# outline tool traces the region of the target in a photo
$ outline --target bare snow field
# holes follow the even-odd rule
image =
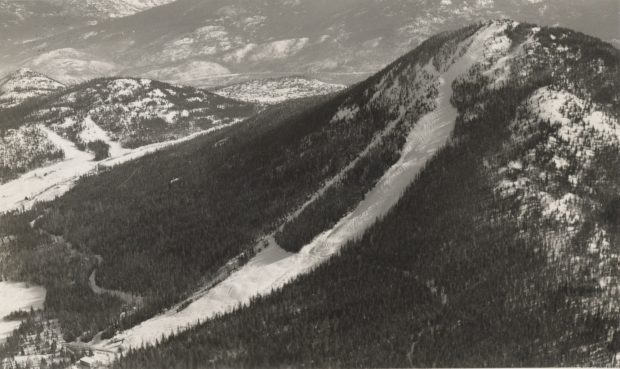
[[[17,283],[0,281],[0,342],[7,338],[20,325],[21,321],[7,321],[3,319],[12,312],[22,310],[38,309],[42,308],[45,300],[46,292],[45,288],[24,283]]]

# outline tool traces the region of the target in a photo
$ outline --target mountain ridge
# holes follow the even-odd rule
[[[0,109],[13,107],[20,104],[29,98],[45,96],[51,93],[60,91],[67,86],[42,74],[27,68],[21,68],[18,70],[0,79]]]

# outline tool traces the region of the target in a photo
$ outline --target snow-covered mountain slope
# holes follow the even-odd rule
[[[450,101],[453,95],[452,86],[457,79],[466,77],[474,65],[491,62],[501,51],[501,42],[495,39],[496,35],[510,26],[507,22],[490,23],[468,38],[447,45],[427,63],[402,61],[382,72],[378,83],[367,88],[364,92],[365,100],[354,104],[345,102],[333,117],[332,121],[355,121],[357,115],[368,111],[372,102],[397,111],[396,117],[368,146],[365,150],[322,188],[318,192],[323,194],[335,187],[375,149],[384,140],[395,131],[398,125],[411,119],[408,115],[416,111],[418,105],[428,105],[431,111],[408,123],[413,126],[405,133],[405,141],[397,161],[390,167],[357,205],[331,228],[323,231],[297,253],[288,253],[277,244],[273,234],[258,242],[257,248],[266,243],[266,247],[250,262],[212,288],[199,292],[189,300],[183,309],[176,307],[112,339],[109,344],[113,347],[120,342],[124,350],[154,344],[162,335],[166,336],[220,314],[230,311],[240,304],[245,305],[257,296],[269,293],[323,263],[339,252],[345,244],[358,238],[380,218],[385,216],[399,200],[403,192],[416,178],[429,160],[445,145],[452,133],[458,113]],[[314,206],[324,195],[314,196],[297,211],[287,218],[286,223],[292,223],[303,213],[302,209]],[[401,80],[414,88],[400,85]]]
[[[343,90],[347,86],[327,83],[317,80],[298,77],[283,77],[283,78],[260,80],[253,80],[223,87],[213,90],[213,92],[219,95],[243,101],[265,104],[273,104],[282,102],[291,99],[330,94]]]
[[[230,79],[222,80],[223,76],[238,75],[237,80],[242,80],[300,74],[330,82],[343,83],[356,82],[372,74],[434,33],[484,19],[506,17],[548,25],[560,25],[584,31],[611,42],[620,38],[617,27],[618,2],[614,0],[598,0],[596,6],[585,0],[509,0],[453,0],[449,1],[397,0],[389,2],[377,0],[318,0],[288,1],[274,0],[251,2],[242,0],[224,1],[181,0],[127,17],[105,21],[59,34],[48,33],[22,40],[7,41],[0,59],[0,64],[17,66],[41,53],[70,48],[94,54],[99,61],[111,58],[123,74],[185,83],[187,63],[198,62],[210,67],[192,72],[192,79],[200,86],[214,86],[236,81]],[[103,2],[85,2],[87,8],[97,4],[126,3],[111,0]]]
[[[217,285],[192,300],[188,306],[181,310],[173,310],[149,320],[111,340],[123,343],[123,349],[134,348],[154,344],[162,335],[166,336],[220,314],[230,311],[240,304],[245,305],[258,295],[266,294],[281,287],[300,275],[310,271],[336,254],[345,244],[358,238],[380,218],[385,216],[398,201],[404,191],[416,178],[429,160],[445,145],[452,133],[457,115],[457,109],[450,103],[453,82],[466,74],[475,63],[485,62],[484,48],[493,44],[491,39],[504,25],[492,24],[460,44],[442,61],[437,60],[438,68],[431,64],[414,66],[419,77],[412,83],[426,85],[428,90],[423,88],[414,92],[421,95],[435,89],[436,98],[429,102],[435,108],[419,119],[408,133],[398,161],[386,171],[376,185],[365,196],[364,200],[334,226],[319,235],[309,244],[303,247],[299,253],[287,253],[277,244],[272,235],[267,237],[268,246],[251,261]],[[373,96],[390,99],[395,87],[383,85],[373,91]],[[354,116],[342,118],[342,114],[337,114],[334,119],[354,119]],[[396,120],[405,120],[404,111]],[[351,170],[355,165],[345,167],[344,172]],[[343,178],[345,173],[338,173],[337,178]],[[400,77],[390,74],[390,79]],[[486,55],[489,59],[495,55]],[[367,150],[360,157],[367,155]],[[307,202],[306,207],[313,205]],[[295,218],[289,217],[289,222]]]
[[[108,133],[111,139],[129,147],[175,138],[220,124],[227,124],[234,120],[249,116],[254,112],[251,104],[236,101],[194,88],[176,86],[148,79],[111,78],[109,79],[97,79],[77,86],[33,109],[22,121],[28,124],[44,124],[78,144],[83,144],[89,135],[98,135],[90,128],[94,123]]]
[[[564,29],[547,29],[505,21],[487,24],[466,40],[445,43],[428,65],[408,69],[399,61],[365,96],[388,98],[407,113],[409,104],[403,103],[405,75],[422,77],[422,67],[436,80],[437,91],[432,111],[421,118],[410,132],[399,159],[357,206],[333,225],[319,233],[296,254],[284,252],[269,235],[265,249],[218,284],[206,288],[184,303],[119,335],[109,346],[139,347],[190,324],[233,310],[238,304],[249,304],[253,296],[275,292],[276,297],[260,300],[223,318],[217,318],[156,348],[158,360],[178,359],[178,349],[192,342],[209,351],[199,358],[227,364],[263,359],[271,365],[308,363],[310,359],[296,348],[315,342],[338,342],[370,334],[363,322],[371,323],[378,337],[391,337],[388,346],[380,346],[375,339],[353,339],[357,342],[338,352],[328,343],[315,358],[341,366],[374,366],[377,354],[391,366],[425,366],[430,362],[450,366],[460,363],[536,365],[547,363],[570,365],[618,365],[618,249],[620,237],[620,174],[615,166],[620,162],[620,98],[617,87],[620,70],[620,52],[606,44]],[[243,322],[260,315],[261,322],[252,328],[253,335],[273,339],[275,349],[253,355],[251,338],[218,340],[218,349],[205,346],[225,331],[232,337],[248,328]],[[428,164],[428,175],[417,187],[414,180],[428,160],[449,136],[453,138],[440,158]],[[344,104],[333,121],[358,119],[365,105]],[[126,367],[149,367],[148,355],[141,351],[125,360]],[[291,287],[279,288],[293,277],[313,269],[314,274]],[[349,242],[350,249],[323,268],[314,269]],[[285,221],[310,224],[318,218],[304,217],[303,209]],[[284,351],[296,359],[284,358],[275,353],[294,336],[296,341]],[[406,332],[400,333],[412,321],[411,310],[424,316]],[[451,196],[444,192],[446,185],[458,192],[459,186],[467,186],[468,191]],[[302,206],[311,209],[329,190],[323,192]],[[409,300],[405,291],[419,285],[422,291]],[[462,216],[474,218],[472,224],[459,229]],[[488,335],[509,328],[510,338]],[[374,354],[368,357],[357,351],[361,343]],[[482,347],[489,347],[490,353],[471,359],[471,352],[486,352]],[[402,349],[402,357],[393,358],[394,344]],[[541,323],[540,315],[552,311],[554,316]],[[310,324],[321,332],[300,333]],[[445,347],[446,355],[432,356],[440,347]],[[482,175],[472,184],[464,178]],[[549,351],[546,347],[558,347],[562,354]],[[382,270],[384,279],[377,279],[375,270]],[[445,204],[436,196],[451,198]],[[542,324],[541,331],[529,324]],[[346,320],[346,327],[334,328]]]
[[[205,91],[192,88],[175,86],[151,80],[120,78],[95,80],[69,89],[21,112],[0,131],[2,162],[0,166],[0,182],[11,180],[0,187],[0,196],[3,200],[1,211],[6,211],[23,205],[24,197],[30,205],[38,200],[49,199],[67,190],[75,179],[96,167],[96,162],[106,159],[106,163],[116,164],[119,158],[127,158],[151,151],[151,143],[156,148],[192,135],[227,126],[246,118],[254,113],[254,107],[250,104],[228,99]],[[62,190],[43,196],[41,192],[63,182]],[[58,161],[53,168],[46,165]],[[21,174],[40,167],[37,171]]]
[[[44,96],[61,90],[66,87],[62,84],[42,74],[38,73],[26,68],[22,68],[15,72],[6,76],[0,80],[0,109],[15,106],[30,98]]]

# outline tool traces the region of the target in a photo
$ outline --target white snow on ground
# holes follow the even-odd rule
[[[70,190],[81,176],[97,170],[99,166],[110,167],[130,161],[173,145],[188,141],[199,136],[216,131],[240,122],[242,120],[236,120],[228,124],[224,124],[175,140],[147,145],[131,150],[124,149],[114,151],[120,156],[114,156],[99,162],[93,161],[93,155],[79,150],[73,143],[61,137],[47,127],[40,126],[54,144],[65,152],[65,160],[49,166],[38,168],[28,172],[16,179],[0,185],[0,213],[16,210],[28,210],[37,202],[51,201]]]
[[[544,206],[543,211],[543,216],[555,220],[564,224],[573,225],[579,222],[582,218],[580,206],[582,202],[580,198],[576,195],[571,193],[566,193],[561,199],[555,200],[547,196],[543,197],[542,200]]]
[[[35,200],[40,201],[51,200],[68,190],[76,176],[82,175],[93,169],[92,155],[79,150],[74,144],[58,135],[47,127],[39,126],[47,135],[49,140],[65,152],[65,160],[51,165],[30,171],[16,179],[0,185],[0,213],[16,209],[27,209],[31,207]]]
[[[24,283],[16,283],[0,281],[0,342],[7,338],[15,329],[19,327],[21,321],[6,321],[2,319],[12,312],[20,310],[30,310],[31,306],[34,309],[41,309],[45,300],[46,292],[45,288]]]
[[[111,81],[107,84],[108,89],[110,90],[108,96],[108,102],[112,102],[114,99],[118,99],[120,97],[126,97],[130,98],[134,96],[136,92],[143,88],[141,81],[133,79],[124,78],[122,79],[115,79]]]
[[[53,162],[55,159],[50,159],[50,155],[56,157],[63,151],[54,145],[47,137],[45,133],[36,126],[22,126],[17,129],[9,129],[0,135],[0,166],[12,170],[28,169],[32,162],[33,158],[42,157],[48,157],[48,162]]]
[[[34,97],[44,96],[64,88],[64,85],[43,75],[26,68],[22,68],[14,73],[0,79],[0,108],[7,107],[12,107],[21,103],[27,99]]]
[[[276,104],[290,99],[329,94],[339,91],[347,87],[339,84],[332,84],[316,80],[297,77],[288,77],[284,78],[259,80],[253,80],[220,88],[213,91],[215,93],[222,96],[248,102],[254,102],[264,104]]]
[[[102,141],[109,145],[109,155],[112,157],[118,157],[123,155],[130,151],[130,150],[123,148],[119,142],[111,139],[106,131],[104,130],[95,123],[89,115],[82,122],[83,129],[78,136],[86,143],[98,140]]]
[[[529,99],[528,104],[533,114],[543,120],[548,121],[553,125],[559,125],[558,138],[564,146],[569,147],[573,155],[580,160],[585,160],[583,167],[587,167],[590,159],[594,154],[593,150],[599,146],[620,143],[620,124],[612,117],[604,113],[601,107],[587,102],[567,91],[556,91],[547,87],[538,89]]]
[[[267,237],[268,246],[245,265],[211,289],[203,292],[185,308],[179,311],[174,308],[114,337],[110,340],[102,342],[100,347],[113,348],[120,346],[124,348],[137,348],[145,344],[153,344],[162,337],[178,332],[218,314],[230,311],[241,304],[247,304],[253,296],[267,294],[302,274],[306,273],[335,254],[346,242],[359,238],[365,230],[386,214],[398,201],[407,187],[412,183],[428,161],[440,148],[446,144],[454,128],[457,111],[450,102],[453,81],[465,72],[481,58],[483,39],[478,32],[466,54],[462,57],[445,72],[438,76],[439,90],[435,110],[421,118],[410,132],[398,162],[394,164],[352,212],[344,217],[331,229],[321,234],[296,254],[286,252],[277,245],[272,237]],[[496,23],[488,27],[497,27]]]
[[[337,112],[332,118],[331,123],[335,122],[345,120],[343,121],[348,121],[352,120],[356,116],[359,111],[359,106],[355,106],[351,107],[347,106],[345,107],[341,107]]]

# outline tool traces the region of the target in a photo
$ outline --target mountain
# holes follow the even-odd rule
[[[38,73],[26,68],[22,68],[15,72],[0,79],[0,109],[13,107],[20,104],[30,98],[45,96],[55,92],[61,91],[66,86],[42,74]]]
[[[180,0],[121,18],[99,20],[96,25],[77,25],[72,29],[61,32],[45,31],[21,39],[19,31],[1,46],[5,52],[0,58],[0,69],[14,69],[41,55],[54,55],[60,50],[69,48],[87,54],[87,58],[73,57],[74,63],[93,60],[115,66],[114,70],[106,70],[98,76],[123,75],[139,76],[183,83],[186,71],[195,63],[202,63],[201,71],[194,71],[192,77],[196,86],[209,87],[242,80],[299,74],[334,83],[357,82],[374,73],[436,32],[468,24],[479,19],[507,17],[549,25],[560,25],[577,29],[617,43],[620,38],[617,27],[618,2],[614,0],[598,0],[595,7],[587,0],[511,0],[505,1],[483,0],[359,0],[311,1],[267,0],[259,1],[237,0]],[[169,75],[171,79],[159,77],[160,73]]]
[[[216,94],[238,100],[266,104],[273,104],[280,103],[286,100],[321,95],[331,94],[340,91],[347,86],[327,83],[318,80],[299,77],[284,77],[279,78],[262,80],[253,80],[239,83],[219,88],[212,90]]]
[[[175,86],[147,79],[116,78],[94,80],[74,87],[62,89],[52,95],[38,99],[33,99],[3,112],[0,129],[1,154],[0,179],[0,195],[3,199],[1,209],[5,211],[57,196],[67,190],[78,177],[102,166],[112,166],[176,142],[234,124],[254,114],[256,108],[251,104],[230,99],[191,87]],[[20,70],[1,87],[9,92],[0,96],[14,99],[19,91],[21,98],[43,95],[53,88],[63,86],[40,74],[26,70]]]
[[[50,360],[59,350],[36,351],[26,337],[58,335],[76,352],[94,351],[94,358],[120,368],[187,367],[283,367],[550,366],[615,365],[620,347],[617,304],[620,224],[620,87],[620,51],[607,42],[570,30],[498,19],[435,35],[366,80],[334,94],[287,101],[235,125],[84,178],[61,198],[0,217],[0,236],[6,240],[0,259],[0,270],[4,276],[46,287],[45,313],[35,313],[0,349],[1,356],[12,357],[23,347]],[[48,319],[58,323],[58,327],[40,322]]]
[[[109,0],[99,1],[59,0],[55,0],[50,2],[62,5],[63,9],[67,12],[82,16],[88,16],[101,19],[122,17],[132,15],[151,8],[167,4],[175,0]]]
[[[39,55],[27,61],[26,66],[62,82],[66,84],[77,84],[91,80],[95,78],[109,76],[115,74],[118,70],[118,66],[112,62],[97,59],[96,57],[87,53],[70,48],[63,48]]]
[[[115,337],[123,348],[134,347],[114,368],[147,368],[158,363],[205,367],[284,367],[308,365],[319,367],[617,366],[620,335],[617,324],[618,250],[620,243],[620,98],[619,91],[620,51],[599,40],[565,29],[504,22],[495,22],[434,37],[360,87],[361,101],[352,91],[331,122],[351,121],[358,125],[374,101],[390,98],[394,106],[405,106],[401,120],[415,122],[397,162],[370,191],[354,195],[360,173],[354,171],[364,160],[353,161],[349,171],[290,215],[274,233],[276,243],[294,254],[282,252],[272,243],[216,286],[200,291],[185,303]],[[426,142],[436,142],[444,125],[453,125],[446,145],[425,162]],[[203,323],[161,342],[155,335],[197,320]],[[406,103],[412,95],[419,97],[428,91],[430,105]],[[158,343],[156,347],[140,348],[140,342]],[[297,272],[310,272],[295,279]],[[403,171],[408,180],[401,184]]]
[[[96,1],[88,0],[84,1],[70,0],[42,0],[30,2],[26,1],[20,1],[2,0],[0,3],[0,10],[1,20],[5,29],[8,26],[31,23],[35,20],[45,22],[46,17],[52,17],[50,24],[51,26],[58,19],[72,19],[84,21],[119,17],[131,15],[151,8],[172,2],[174,0],[102,0]]]

